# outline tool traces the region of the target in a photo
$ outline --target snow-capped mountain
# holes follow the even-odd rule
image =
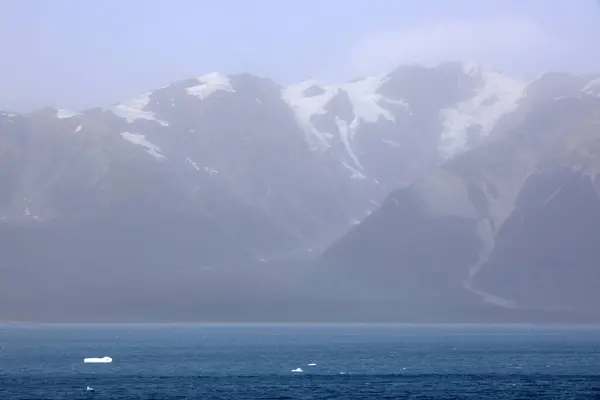
[[[0,280],[6,282],[8,300],[12,289],[39,289],[42,281],[64,275],[83,277],[110,268],[100,276],[119,276],[126,270],[144,273],[179,267],[208,269],[318,253],[378,208],[392,191],[406,186],[441,164],[517,128],[540,103],[557,99],[598,96],[598,76],[577,77],[566,74],[547,74],[532,82],[525,82],[477,65],[446,63],[434,68],[404,65],[388,73],[338,84],[308,81],[285,87],[249,74],[231,75],[212,73],[159,88],[113,105],[75,112],[50,107],[27,115],[0,112]]]
[[[30,115],[5,115],[2,135],[12,146],[16,164],[9,168],[15,187],[4,192],[11,200],[0,203],[0,215],[7,221],[35,220],[41,222],[93,213],[92,208],[112,205],[121,201],[147,205],[152,199],[163,202],[167,210],[175,197],[190,202],[189,208],[219,223],[233,214],[228,201],[256,216],[257,227],[264,223],[275,226],[278,238],[289,242],[288,248],[307,248],[326,244],[375,208],[390,190],[408,183],[425,171],[487,136],[502,117],[516,109],[525,92],[525,84],[493,71],[458,63],[448,63],[437,68],[401,67],[390,73],[336,85],[308,81],[287,87],[250,75],[227,76],[214,73],[176,83],[111,106],[78,112],[49,108]],[[279,246],[271,246],[272,239],[265,239],[265,249],[259,246],[258,253],[269,253]],[[132,191],[134,187],[146,192],[139,198]],[[237,227],[228,227],[237,234],[245,234]]]
[[[491,313],[484,304],[519,312],[569,313],[584,318],[600,318],[598,288],[600,283],[598,271],[600,227],[600,94],[596,89],[600,86],[598,78],[577,78],[562,74],[547,74],[530,85],[518,111],[511,115],[510,122],[514,127],[493,140],[456,157],[443,165],[425,174],[408,187],[392,192],[382,207],[325,252],[324,259],[328,266],[348,277],[351,292],[356,294],[358,286],[366,293],[376,293],[406,311],[408,304],[449,315]]]

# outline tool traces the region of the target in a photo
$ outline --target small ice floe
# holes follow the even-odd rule
[[[110,363],[112,362],[112,358],[110,357],[103,357],[101,358],[84,358],[84,363]]]
[[[291,371],[291,372],[296,373],[301,373],[303,372],[302,368],[297,368],[292,370]]]
[[[307,365],[313,367],[317,365],[316,363],[310,363]]]
[[[86,389],[86,391],[93,391],[96,389],[91,388],[93,387],[87,386]]]

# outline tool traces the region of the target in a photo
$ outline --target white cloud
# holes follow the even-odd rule
[[[353,48],[348,65],[352,75],[362,75],[389,70],[401,64],[411,64],[436,65],[444,61],[461,61],[476,62],[507,70],[513,69],[523,73],[534,74],[544,70],[559,58],[562,46],[559,39],[548,32],[538,22],[522,17],[497,17],[488,19],[446,20],[437,21],[404,29],[376,32],[363,37]]]

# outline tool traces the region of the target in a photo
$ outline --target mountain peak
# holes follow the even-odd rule
[[[60,119],[72,118],[78,115],[80,114],[74,111],[65,109],[56,109],[56,117]]]
[[[248,75],[205,74],[147,92],[106,108],[95,108],[79,114],[53,107],[16,118],[0,113],[0,265],[2,302],[35,318],[38,308],[46,319],[67,311],[63,305],[77,302],[84,316],[99,312],[103,306],[81,294],[101,282],[103,291],[116,289],[114,301],[133,311],[130,292],[142,283],[148,304],[166,304],[200,319],[197,305],[239,297],[239,290],[265,288],[258,281],[245,285],[250,269],[233,269],[262,261],[317,254],[342,237],[326,254],[336,282],[316,278],[330,289],[356,282],[347,299],[359,293],[396,299],[416,310],[453,305],[457,310],[480,309],[481,299],[516,307],[544,305],[558,289],[561,302],[575,308],[594,298],[598,305],[600,280],[597,268],[600,219],[597,124],[600,108],[598,76],[551,76],[530,84],[472,63],[449,63],[436,68],[411,66],[342,83],[326,83],[310,80],[284,87],[269,80]],[[222,281],[235,282],[224,291]],[[112,302],[105,311],[115,313]]]
[[[323,150],[330,148],[334,140],[340,140],[351,154],[351,146],[360,125],[365,122],[370,123],[375,123],[381,118],[391,121],[395,121],[395,116],[380,104],[381,101],[396,105],[398,102],[383,97],[379,92],[382,85],[390,78],[386,75],[375,75],[340,84],[323,84],[313,79],[305,81],[283,88],[282,97],[295,112],[297,120],[307,136],[308,141],[313,147]],[[338,96],[344,96],[348,109],[347,115],[348,120],[341,115],[331,115],[339,137],[328,130],[319,129],[315,120],[329,112],[328,108]],[[352,155],[353,163],[362,168],[356,157]],[[403,102],[401,106],[407,106]]]
[[[235,92],[235,91],[231,84],[230,79],[228,76],[218,72],[212,72],[196,78],[198,83],[185,89],[189,95],[197,97],[201,100],[205,99],[215,92],[220,91]]]

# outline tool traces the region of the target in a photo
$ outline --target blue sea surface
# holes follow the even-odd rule
[[[600,326],[459,325],[122,325],[16,325],[0,325],[0,400],[32,399],[344,399],[524,399],[587,399],[600,398]],[[109,364],[84,364],[83,358],[110,356],[114,361]],[[300,367],[304,372],[291,372]]]

